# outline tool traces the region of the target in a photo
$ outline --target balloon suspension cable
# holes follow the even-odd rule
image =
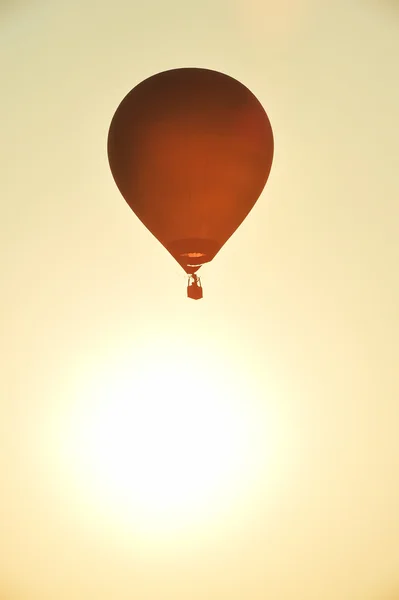
[[[194,283],[200,283],[200,278],[196,273],[192,273],[188,275],[189,283],[190,281],[190,280]]]

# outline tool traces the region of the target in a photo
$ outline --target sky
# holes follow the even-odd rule
[[[399,346],[399,138],[399,14],[395,3],[366,0],[237,0],[141,2],[12,0],[0,2],[0,128],[1,278],[0,315],[0,600],[102,600],[106,598],[153,600],[394,600],[399,597],[399,385],[398,368]],[[223,71],[246,84],[265,106],[275,133],[275,157],[269,182],[250,215],[212,263],[200,269],[205,298],[197,303],[186,299],[186,275],[128,208],[112,180],[107,161],[106,140],[111,117],[124,95],[141,80],[164,69],[194,65]]]

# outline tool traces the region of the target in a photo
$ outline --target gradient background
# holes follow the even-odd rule
[[[399,15],[394,3],[368,0],[318,0],[162,2],[24,0],[0,3],[0,141],[1,263],[0,492],[0,600],[128,599],[149,600],[364,600],[393,599],[399,584],[399,266]],[[279,447],[274,465],[277,479],[262,472],[244,504],[215,522],[174,537],[173,552],[152,539],[146,542],[110,519],[108,526],[66,473],[57,449],[65,414],[83,399],[86,382],[135,351],[154,346],[196,357],[200,339],[203,357],[198,357],[198,376],[201,383],[202,361],[211,362],[234,384],[237,369],[248,384],[248,405],[260,404],[279,418]],[[114,110],[131,87],[154,72],[181,66],[201,66],[223,71],[247,84],[267,109],[275,134],[275,160],[268,186],[248,219],[210,266],[200,269],[206,298],[197,303],[185,299],[185,274],[136,219],[118,193],[109,171],[106,153],[107,130]]]

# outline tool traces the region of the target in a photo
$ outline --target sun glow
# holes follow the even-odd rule
[[[79,488],[90,502],[110,518],[122,518],[124,525],[129,521],[136,531],[146,533],[174,532],[191,524],[198,524],[217,518],[237,503],[259,473],[265,474],[273,450],[274,434],[272,421],[265,433],[265,422],[253,408],[254,389],[238,370],[238,365],[219,360],[198,349],[191,355],[184,346],[173,349],[156,346],[141,350],[97,374],[77,400],[76,411],[69,419],[63,452]]]

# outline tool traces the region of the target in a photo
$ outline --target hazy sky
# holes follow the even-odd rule
[[[1,242],[0,513],[0,600],[266,600],[394,600],[399,587],[399,176],[399,14],[392,3],[369,0],[245,0],[112,2],[20,0],[0,3],[0,162]],[[112,115],[123,96],[141,80],[163,69],[196,65],[223,71],[245,83],[259,98],[269,115],[275,133],[275,159],[268,185],[253,212],[213,262],[201,270],[205,296],[200,303],[186,299],[186,275],[130,211],[110,177],[105,140]],[[161,460],[164,453],[181,465],[172,472]],[[171,440],[161,438],[169,427],[175,444],[170,456]]]

